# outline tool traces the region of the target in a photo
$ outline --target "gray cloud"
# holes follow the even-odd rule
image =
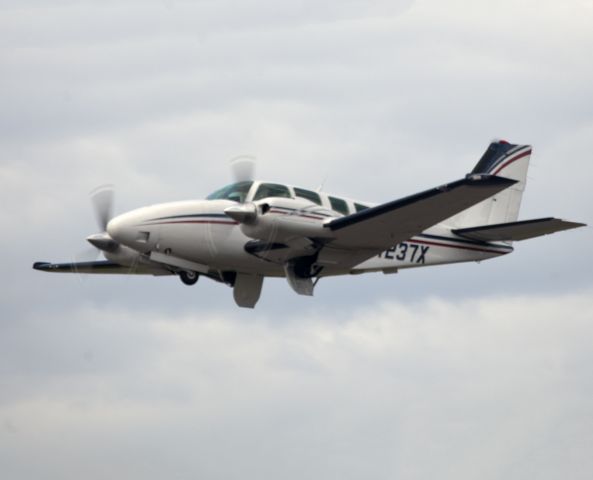
[[[590,366],[591,282],[590,228],[517,244],[513,255],[479,265],[460,265],[383,275],[322,280],[312,300],[295,296],[283,280],[267,280],[256,312],[236,311],[229,288],[201,280],[193,289],[172,278],[91,278],[42,274],[29,268],[34,260],[70,260],[85,248],[84,237],[96,230],[87,193],[98,184],[116,183],[118,212],[160,201],[202,197],[230,180],[226,161],[239,153],[256,155],[260,177],[315,188],[325,179],[326,190],[372,202],[394,199],[464,176],[494,136],[535,146],[521,217],[532,218],[550,215],[593,223],[590,154],[593,149],[592,5],[588,0],[563,2],[507,1],[297,2],[286,6],[270,1],[126,2],[3,2],[0,11],[0,214],[4,275],[0,293],[0,461],[5,476],[16,479],[89,477],[268,478],[435,478],[526,478],[591,477]]]
[[[570,470],[576,478],[588,478],[592,465],[588,455],[593,439],[590,426],[592,385],[587,365],[592,361],[589,343],[593,310],[590,290],[579,295],[494,297],[458,303],[438,298],[408,306],[388,300],[370,308],[278,318],[262,313],[248,321],[227,312],[187,313],[174,319],[141,310],[130,312],[86,307],[31,321],[43,343],[42,352],[30,352],[39,342],[16,331],[3,336],[3,364],[13,370],[4,376],[1,415],[5,426],[0,435],[3,469],[12,478],[30,478],[43,471],[47,478],[72,478],[83,473],[93,479],[112,474],[135,478],[159,478],[171,471],[179,478],[238,478],[246,475],[262,477],[391,478],[395,476],[461,478],[524,478],[529,475],[553,479]],[[7,348],[11,343],[21,348],[20,361]],[[20,456],[24,451],[36,461],[23,463]]]
[[[1,77],[3,140],[0,149],[2,220],[17,237],[5,236],[1,241],[5,251],[13,251],[15,243],[25,246],[7,259],[7,269],[18,279],[10,286],[18,298],[22,282],[33,282],[41,288],[49,281],[22,269],[34,259],[68,259],[84,248],[82,239],[96,228],[86,203],[87,192],[100,183],[115,183],[118,188],[118,212],[153,202],[202,197],[228,180],[226,160],[242,152],[258,156],[260,176],[315,187],[326,178],[326,189],[373,202],[395,198],[460,177],[471,168],[492,136],[533,143],[536,148],[522,218],[552,214],[590,222],[591,212],[586,159],[591,148],[589,111],[592,69],[586,59],[592,39],[586,21],[591,15],[585,3],[573,2],[574,9],[525,3],[473,9],[458,1],[444,9],[432,2],[414,3],[409,9],[390,10],[385,3],[334,5],[324,12],[302,5],[283,11],[266,3],[241,7],[229,16],[229,4],[149,3],[133,23],[127,13],[138,9],[137,3],[112,3],[99,7],[84,3],[63,3],[55,8],[29,6],[5,10],[8,28],[2,30],[6,74]],[[487,288],[496,290],[576,288],[590,281],[591,260],[585,254],[590,233],[583,231],[566,234],[518,245],[512,259],[475,269],[467,266],[430,274],[429,291],[462,295]],[[389,295],[395,287],[404,298],[425,294],[427,273],[408,272],[395,286],[378,275],[369,277],[371,298]],[[544,257],[548,270],[539,280],[525,275]],[[361,280],[336,281],[335,300],[342,300],[344,284],[363,285]],[[100,281],[92,286],[110,298],[111,284]],[[477,282],[451,284],[448,278],[460,276]],[[202,25],[207,33],[195,41],[188,40]],[[150,291],[158,291],[162,282],[153,282]],[[579,195],[563,195],[569,188]],[[283,295],[293,301],[291,291]]]

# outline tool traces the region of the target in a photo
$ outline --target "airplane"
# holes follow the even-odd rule
[[[105,188],[92,196],[102,232],[87,237],[87,241],[102,252],[106,260],[64,263],[35,262],[33,268],[40,271],[98,274],[126,274],[177,275],[184,284],[193,285],[202,276],[232,287],[235,302],[239,307],[254,308],[259,299],[265,277],[285,277],[293,290],[299,295],[312,296],[319,279],[333,276],[374,272],[395,273],[404,269],[462,262],[476,262],[512,253],[514,242],[586,225],[550,217],[517,221],[533,147],[496,140],[491,143],[471,172],[461,179],[406,197],[374,205],[295,186],[254,180],[250,174],[238,176],[235,182],[212,193],[204,199],[165,203],[140,208],[111,218],[113,192]]]

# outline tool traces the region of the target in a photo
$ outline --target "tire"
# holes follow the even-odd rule
[[[179,272],[179,276],[181,280],[184,284],[189,286],[193,285],[197,282],[199,278],[199,274],[197,272],[191,271],[185,271],[185,270]]]

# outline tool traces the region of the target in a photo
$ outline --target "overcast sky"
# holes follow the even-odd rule
[[[9,479],[341,479],[565,479],[593,478],[593,262],[590,227],[517,244],[513,255],[487,262],[320,281],[314,298],[297,297],[283,280],[268,280],[255,312],[236,309],[230,289],[203,279],[190,289],[174,278],[88,277],[43,274],[30,269],[35,260],[70,261],[86,249],[84,238],[97,230],[87,193],[99,184],[117,185],[116,212],[163,201],[203,197],[229,181],[228,160],[241,153],[257,156],[259,177],[315,188],[325,181],[325,190],[375,203],[390,200],[459,178],[471,170],[493,137],[535,146],[521,219],[554,216],[593,224],[593,0],[343,0],[280,2],[270,0],[132,1],[1,1],[0,6],[0,237],[4,270],[0,291],[0,476]]]

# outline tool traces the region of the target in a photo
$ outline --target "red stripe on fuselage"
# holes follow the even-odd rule
[[[483,252],[488,253],[505,254],[509,253],[513,250],[506,251],[502,251],[480,248],[467,246],[455,245],[451,245],[442,243],[420,240],[408,240],[409,243],[415,243],[433,246],[436,246],[452,248],[467,250]]]
[[[171,221],[152,223],[147,225],[155,225],[176,224],[211,224],[232,225],[236,225],[239,223],[235,221],[213,220],[180,220],[176,221]]]

